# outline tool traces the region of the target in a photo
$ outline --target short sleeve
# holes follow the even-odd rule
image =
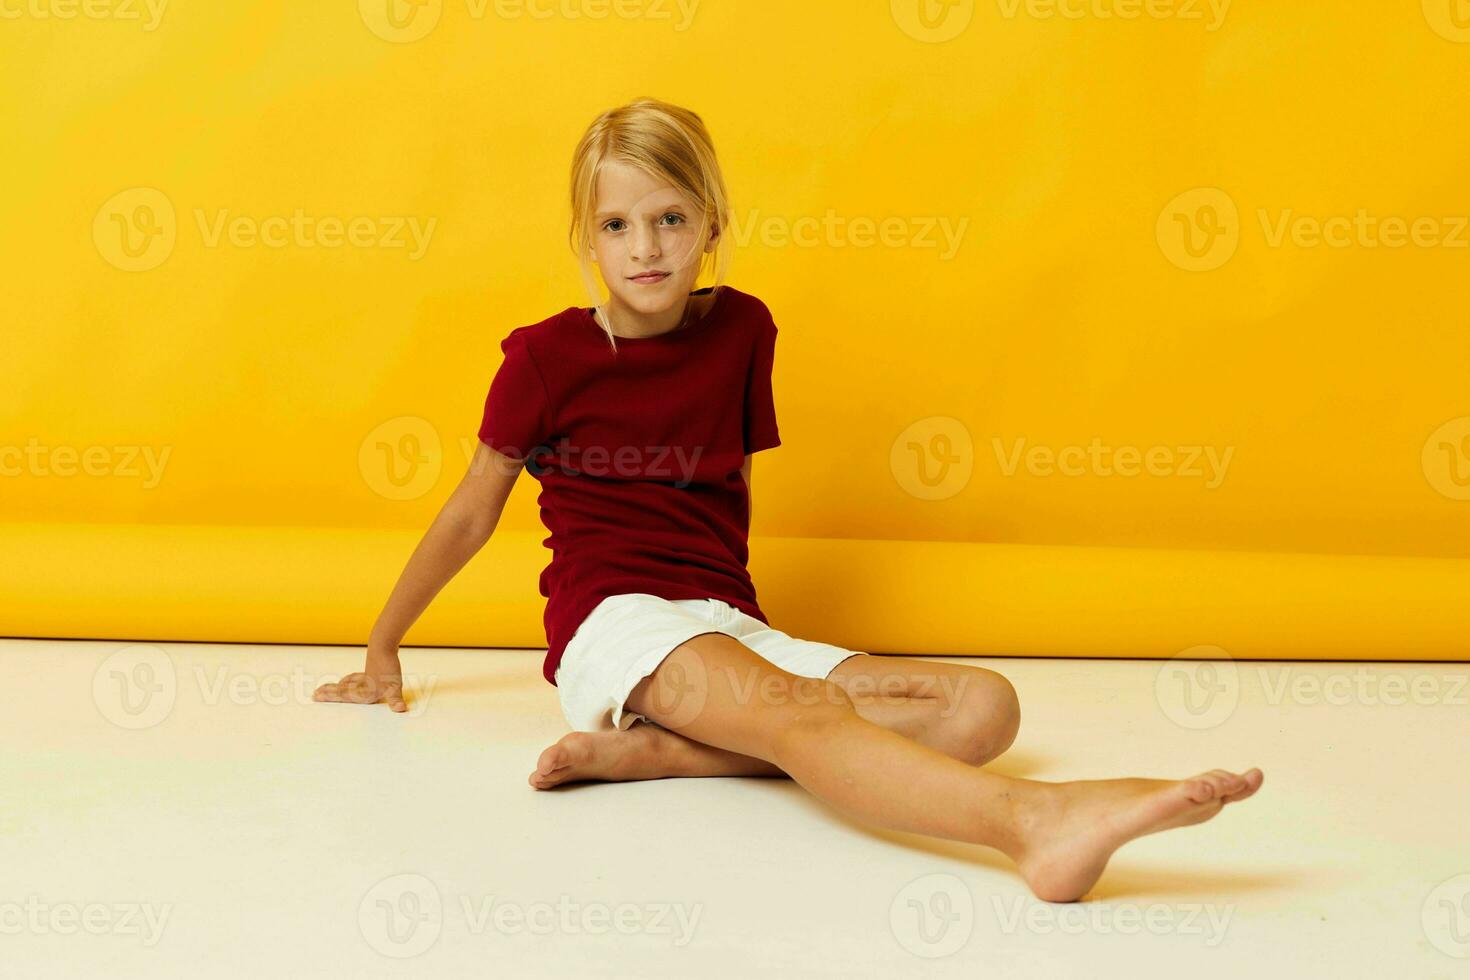
[[[523,460],[550,438],[552,429],[552,410],[546,385],[522,334],[513,330],[500,344],[505,357],[492,380],[486,397],[478,436],[482,443],[510,458]]]
[[[775,412],[772,382],[772,376],[777,329],[774,323],[768,320],[757,335],[746,387],[744,421],[744,450],[746,455],[778,446],[781,442]]]

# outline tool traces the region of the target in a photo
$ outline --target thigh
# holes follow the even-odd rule
[[[1019,708],[1013,688],[1003,676],[991,670],[960,663],[927,660],[909,656],[874,655],[792,636],[748,615],[734,612],[732,634],[772,664],[791,673],[816,678],[824,678],[843,689],[860,715],[869,721],[946,752],[959,751],[986,735],[1014,729],[1019,722]]]
[[[1001,674],[988,669],[960,663],[929,660],[915,657],[862,654],[839,663],[827,677],[847,693],[862,717],[929,744],[948,745],[955,737],[965,743],[992,729],[1013,731],[1019,723],[1019,704],[1013,687]]]
[[[646,593],[623,593],[603,599],[580,625],[565,647],[556,677],[561,706],[570,726],[577,731],[626,730],[639,719],[637,713],[625,710],[628,691],[651,672],[669,651],[695,635],[727,629],[713,618],[704,600],[669,600]]]
[[[772,663],[729,633],[706,633],[683,642],[631,690],[627,698],[627,707],[657,724],[708,745],[770,761],[774,758],[774,739],[798,721],[832,711],[852,713],[852,702],[839,688],[824,679],[794,674]]]
[[[991,670],[966,664],[931,660],[916,657],[862,654],[838,664],[827,677],[855,698],[888,700],[905,699],[931,701],[944,710],[954,711],[966,697],[1010,686],[1003,676]]]
[[[732,609],[730,634],[774,666],[792,674],[825,680],[841,664],[867,655],[861,652],[822,642],[795,637],[753,617]]]

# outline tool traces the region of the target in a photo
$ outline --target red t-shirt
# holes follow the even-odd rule
[[[696,322],[659,336],[617,339],[617,354],[589,309],[574,306],[538,323],[513,329],[500,344],[505,356],[488,389],[479,440],[508,457],[526,460],[526,469],[542,484],[538,501],[552,559],[540,576],[548,650],[542,673],[553,684],[564,646],[584,618],[605,597],[630,591],[670,598],[717,598],[766,623],[747,569],[750,503],[740,470],[746,454],[780,445],[771,380],[777,329],[765,304],[754,296],[721,285],[710,309]]]

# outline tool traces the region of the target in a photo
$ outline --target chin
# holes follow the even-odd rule
[[[641,314],[652,315],[668,311],[684,301],[692,287],[675,282],[672,278],[663,282],[655,290],[635,285],[610,291],[624,306]]]

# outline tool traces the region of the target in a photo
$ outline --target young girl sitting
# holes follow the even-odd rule
[[[987,845],[1011,856],[1037,897],[1073,901],[1093,886],[1116,848],[1139,836],[1203,821],[1259,789],[1263,773],[1213,770],[1183,781],[1128,779],[1052,783],[1005,777],[979,768],[1008,749],[1020,725],[1016,692],[1001,675],[975,666],[863,653],[788,635],[767,623],[747,569],[753,454],[780,445],[771,382],[777,328],[765,303],[722,282],[730,209],[710,136],[695,112],[645,98],[599,115],[578,143],[572,164],[572,240],[592,302],[511,331],[501,344],[505,357],[489,388],[472,466],[416,549],[371,633],[364,670],[317,689],[316,700],[385,704],[405,712],[399,642],[436,594],[488,540],[522,468],[541,483],[539,502],[553,558],[540,577],[548,649],[543,668],[574,731],[544,751],[528,781],[539,790],[576,780],[636,780],[680,776],[786,776],[848,815],[885,827]],[[709,267],[717,286],[694,288]],[[609,295],[600,304],[593,262]]]

